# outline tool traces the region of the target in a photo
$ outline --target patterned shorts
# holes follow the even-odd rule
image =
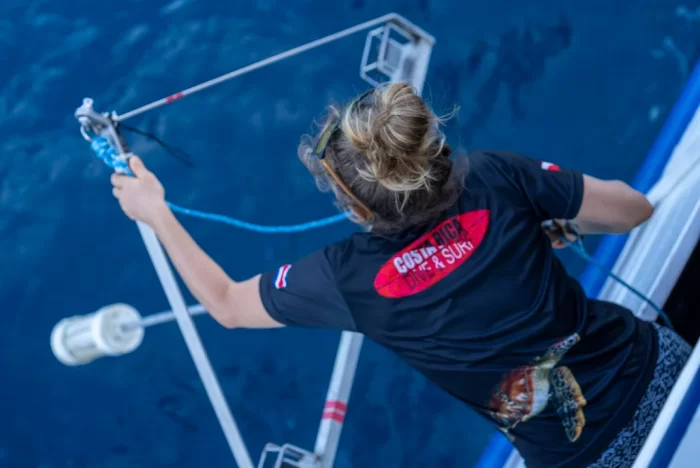
[[[635,460],[652,428],[654,423],[692,351],[691,346],[675,333],[667,328],[654,324],[658,333],[658,340],[659,346],[656,367],[651,381],[631,422],[620,432],[615,440],[611,443],[598,461],[592,464],[587,468],[622,468],[631,467]]]

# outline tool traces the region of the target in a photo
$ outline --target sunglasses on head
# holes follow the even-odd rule
[[[332,138],[340,128],[342,121],[342,116],[346,113],[344,112],[333,119],[326,128],[319,138],[314,148],[314,154],[321,162],[326,172],[335,182],[340,188],[353,202],[357,210],[361,211],[360,216],[365,220],[370,220],[373,216],[372,211],[358,197],[354,195],[347,184],[343,181],[335,170],[330,166],[325,157],[326,150]],[[347,110],[351,110],[360,102],[374,93],[375,89],[370,89],[359,96],[351,102]]]

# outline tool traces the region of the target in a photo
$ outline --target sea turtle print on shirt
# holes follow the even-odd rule
[[[577,441],[585,424],[583,407],[587,404],[579,385],[570,369],[565,366],[555,366],[563,357],[580,339],[579,334],[574,334],[551,346],[544,355],[535,359],[532,364],[518,368],[505,374],[488,402],[489,413],[497,422],[501,430],[513,441],[513,436],[508,432],[520,423],[524,422],[541,413],[551,401],[562,421],[565,432],[569,441]]]

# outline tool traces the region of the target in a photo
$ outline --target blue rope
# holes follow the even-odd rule
[[[579,237],[575,244],[571,242],[563,236],[561,237],[570,249],[587,262],[596,266],[609,276],[647,303],[658,313],[669,329],[673,330],[673,327],[667,314],[655,303],[645,295],[613,272],[604,265],[596,260],[587,253]]]
[[[91,148],[98,158],[104,162],[108,166],[117,172],[132,175],[128,163],[128,157],[125,155],[119,154],[116,149],[112,146],[107,138],[102,136],[97,136],[90,143]]]
[[[347,215],[342,213],[337,215],[318,220],[294,225],[278,226],[266,226],[254,224],[222,215],[204,212],[178,206],[171,203],[167,202],[172,211],[183,215],[226,224],[231,226],[250,231],[260,233],[294,233],[306,231],[327,226],[348,219]]]
[[[297,233],[323,227],[349,219],[344,213],[322,219],[294,225],[272,226],[267,226],[255,224],[222,215],[200,211],[179,206],[170,202],[166,202],[173,212],[192,217],[226,224],[238,228],[259,233]],[[105,137],[99,136],[93,139],[90,146],[100,160],[117,172],[129,175],[133,175],[128,166],[128,158],[118,153]]]

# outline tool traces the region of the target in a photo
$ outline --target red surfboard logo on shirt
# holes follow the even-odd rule
[[[541,161],[541,167],[543,170],[550,171],[558,172],[562,169],[557,165],[553,163],[543,161],[542,163]]]
[[[488,210],[475,210],[447,219],[432,230],[390,258],[381,268],[375,278],[374,287],[381,296],[389,298],[402,298],[422,292],[446,277],[466,261],[476,250],[482,242],[488,226],[490,214]]]

